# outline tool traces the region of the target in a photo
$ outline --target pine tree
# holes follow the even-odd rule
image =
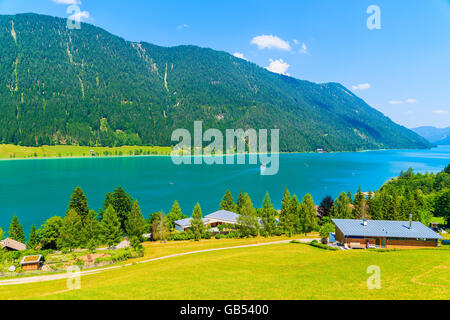
[[[256,211],[253,206],[250,196],[246,192],[243,196],[243,198],[240,209],[240,214],[237,220],[237,224],[241,235],[246,237],[251,236],[257,236],[259,232],[259,224],[258,219],[256,216]]]
[[[276,218],[277,212],[274,208],[270,198],[269,193],[266,193],[265,197],[263,201],[263,206],[261,212],[262,217],[264,226],[264,230],[267,236],[271,236],[275,234],[277,229]]]
[[[8,237],[19,242],[24,243],[26,242],[25,236],[22,225],[20,223],[18,218],[16,214],[14,214],[14,215],[11,222],[8,234]]]
[[[118,216],[113,207],[109,206],[104,213],[103,218],[101,222],[101,240],[111,248],[112,247],[120,242],[122,238],[122,234],[120,221]]]
[[[33,224],[30,231],[29,240],[27,244],[27,248],[30,249],[35,250],[36,248],[39,244],[39,239],[37,231],[35,225]]]
[[[141,241],[142,243],[142,236],[145,232],[146,226],[146,222],[141,212],[141,210],[137,201],[135,201],[132,206],[132,209],[130,214],[129,215],[125,225],[126,225],[126,232],[127,236],[131,239],[131,238],[135,237]]]
[[[365,218],[366,209],[366,200],[364,195],[361,190],[361,187],[360,187],[355,195],[353,203],[354,205],[353,211],[353,215],[355,219],[360,219]]]
[[[77,248],[81,245],[82,239],[82,232],[83,228],[82,221],[81,217],[75,209],[70,209],[66,214],[65,218],[64,218],[62,227],[60,233],[60,237],[58,240],[58,248],[60,249],[65,248],[71,250]]]
[[[169,227],[172,229],[175,227],[174,224],[175,221],[180,220],[187,218],[189,218],[184,214],[183,214],[181,209],[177,200],[175,200],[172,207],[170,211],[167,215],[167,219],[169,223]]]
[[[99,237],[100,231],[101,233],[100,223],[94,210],[90,210],[84,220],[82,234],[82,240],[81,245],[90,249],[94,248],[98,245],[100,241]]]
[[[287,217],[288,217],[286,228],[287,227],[287,234],[290,238],[293,234],[300,233],[302,232],[301,222],[299,214],[299,208],[300,204],[298,199],[296,195],[295,195],[291,198],[288,209],[288,213]]]
[[[231,190],[227,190],[220,204],[220,209],[232,212],[237,213],[237,205],[234,201],[234,199],[230,191]]]
[[[243,205],[244,197],[244,195],[241,190],[238,197],[237,208],[237,209],[238,212],[236,213],[240,214],[240,209]]]
[[[290,214],[291,200],[291,196],[286,186],[282,202],[281,211],[279,217],[279,226],[282,232],[289,235],[290,236],[293,232],[294,224],[293,226],[292,220]]]
[[[303,199],[299,207],[299,214],[301,223],[302,231],[305,235],[313,231],[317,228],[317,210],[312,197],[310,194],[306,194]]]
[[[205,230],[205,226],[203,221],[203,217],[200,205],[201,204],[197,203],[194,209],[192,214],[191,225],[191,231],[195,240],[200,240],[204,234]]]
[[[123,188],[119,186],[119,187],[115,189],[112,193],[108,193],[105,198],[103,209],[105,210],[111,205],[116,213],[119,219],[121,226],[121,230],[125,233],[125,222],[127,221],[128,215],[131,211],[134,200]]]
[[[72,209],[76,211],[81,218],[84,223],[84,219],[88,214],[89,210],[88,206],[88,202],[86,197],[83,191],[80,187],[77,187],[74,191],[71,197],[71,198],[68,211]]]

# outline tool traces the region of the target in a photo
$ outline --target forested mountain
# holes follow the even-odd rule
[[[410,129],[426,139],[432,143],[439,145],[450,145],[450,127],[444,128],[438,128],[430,126],[422,126],[424,127],[420,127],[412,129]]]
[[[321,148],[331,151],[391,148],[427,148],[431,145],[424,139],[406,128],[396,124],[338,83],[317,84],[272,73],[254,64],[225,53],[193,46],[182,46],[167,48],[145,43],[133,43],[111,34],[97,27],[83,23],[80,30],[67,29],[65,19],[33,14],[22,14],[13,16],[0,16],[0,142],[31,146],[61,144],[117,146],[115,145],[171,145],[171,132],[177,128],[192,128],[194,120],[203,120],[205,128],[280,128],[280,151],[311,151]]]

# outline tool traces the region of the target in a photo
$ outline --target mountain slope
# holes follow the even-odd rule
[[[426,139],[430,142],[434,144],[441,145],[450,145],[450,127],[444,128],[438,128],[430,126],[425,126],[421,127],[410,129]]]
[[[32,14],[22,14],[13,16],[0,16],[0,142],[27,145],[60,144],[101,145],[171,145],[171,132],[177,128],[192,128],[194,120],[203,120],[204,128],[280,128],[280,151],[311,151],[322,148],[332,151],[390,148],[428,148],[431,144],[413,132],[396,124],[338,83],[317,84],[272,73],[254,64],[232,56],[227,53],[191,46],[167,48],[145,43],[134,43],[115,36],[97,27],[83,23],[81,30],[68,30],[64,19]]]

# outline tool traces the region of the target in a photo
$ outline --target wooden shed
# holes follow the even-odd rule
[[[36,255],[32,256],[24,256],[22,260],[21,259],[21,264],[22,270],[36,270],[40,269],[41,266],[43,261],[42,256],[43,255]]]

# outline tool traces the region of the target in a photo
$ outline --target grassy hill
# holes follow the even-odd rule
[[[68,291],[66,285],[66,280],[61,280],[22,285],[0,286],[0,299],[6,299],[450,299],[450,251],[446,248],[405,250],[381,252],[368,250],[330,251],[312,247],[305,244],[294,244],[290,243],[199,253],[124,267],[82,277],[80,290]],[[225,246],[253,243],[257,240],[239,240],[203,241],[195,243],[146,244],[146,251],[154,257],[159,256],[164,252],[172,253],[209,248],[220,245]],[[381,290],[368,290],[366,284],[368,278],[367,267],[374,265],[381,267]]]
[[[412,131],[396,124],[338,83],[317,84],[272,73],[256,65],[223,52],[191,46],[182,46],[167,48],[145,43],[130,42],[89,24],[82,24],[81,30],[68,30],[64,19],[32,14],[20,14],[12,16],[0,16],[0,144],[11,144],[29,146],[56,145],[109,146],[138,145],[171,146],[171,132],[177,128],[192,129],[194,120],[203,120],[205,129],[212,127],[222,129],[230,128],[281,129],[281,151],[314,151],[318,148],[334,151],[349,151],[388,148],[428,148],[430,144]]]

